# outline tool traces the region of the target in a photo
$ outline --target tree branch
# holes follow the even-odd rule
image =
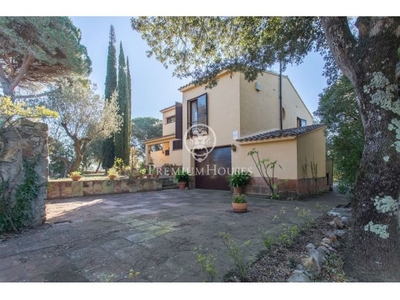
[[[24,56],[22,64],[20,70],[18,74],[11,83],[11,90],[13,91],[15,88],[21,81],[27,72],[30,65],[34,59],[33,55],[29,54],[24,54]]]
[[[343,73],[347,77],[353,82],[356,81],[354,77],[357,72],[355,72],[357,65],[355,58],[356,46],[356,41],[350,30],[348,22],[346,17],[322,17],[321,21],[327,42],[336,62]]]
[[[44,92],[44,93],[28,95],[15,95],[14,97],[17,99],[25,99],[41,97],[49,95],[52,92]]]

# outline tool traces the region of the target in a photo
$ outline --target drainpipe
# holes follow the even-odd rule
[[[279,106],[280,112],[279,110],[280,118],[280,130],[283,130],[283,126],[282,105],[282,64],[280,60],[279,69]]]

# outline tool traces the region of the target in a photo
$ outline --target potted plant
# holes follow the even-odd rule
[[[251,176],[249,172],[241,171],[237,170],[237,171],[228,177],[229,185],[234,188],[233,189],[234,194],[242,194],[245,186],[249,183]]]
[[[119,175],[116,169],[112,168],[110,168],[107,173],[107,175],[109,179],[109,180],[113,180],[117,178]]]
[[[139,173],[141,178],[144,178],[146,176],[146,172],[147,172],[145,168],[141,168],[143,169],[140,169]]]
[[[159,175],[158,168],[154,168],[152,171],[152,177],[155,178],[159,178]]]
[[[77,171],[74,171],[70,173],[69,176],[73,181],[77,181],[81,179],[81,172]]]
[[[232,200],[232,207],[235,212],[245,212],[247,211],[248,203],[247,204],[246,196],[243,194],[234,194]]]
[[[185,189],[188,182],[190,178],[190,175],[185,171],[181,169],[178,169],[175,175],[175,179],[178,183],[179,189],[183,190]]]

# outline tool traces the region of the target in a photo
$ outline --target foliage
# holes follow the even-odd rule
[[[241,194],[234,194],[232,197],[232,202],[235,203],[247,203],[246,196],[247,195]]]
[[[188,182],[190,178],[190,175],[185,171],[181,169],[179,169],[175,174],[175,180],[178,182]]]
[[[0,56],[0,80],[4,95],[11,96],[12,100],[18,97],[26,97],[26,95],[15,95],[15,90],[18,85],[23,91],[35,92],[41,89],[43,83],[50,83],[65,77],[75,74],[88,75],[91,70],[91,62],[89,58],[85,47],[81,43],[81,33],[79,29],[74,26],[70,18],[66,17],[0,17],[0,43],[1,47]]]
[[[11,203],[11,191],[9,187],[9,183],[4,181],[0,182],[0,232],[5,232],[12,231],[17,232],[22,229],[30,227],[33,215],[32,211],[33,207],[32,202],[39,196],[39,186],[37,180],[37,176],[35,169],[38,160],[31,160],[23,159],[23,182],[15,188],[15,203]]]
[[[301,208],[297,207],[294,210],[296,211],[297,215],[300,219],[302,223],[301,226],[306,228],[307,229],[311,227],[311,226],[315,221],[315,220],[311,215],[311,211],[308,209],[307,211],[305,208],[299,209]]]
[[[279,190],[279,179],[275,179],[275,169],[277,165],[282,169],[282,167],[278,164],[276,160],[271,162],[269,158],[260,159],[258,151],[254,148],[246,154],[251,157],[256,166],[256,167],[264,181],[270,189],[271,193],[271,199],[280,199]],[[269,173],[271,170],[271,174]]]
[[[129,163],[129,156],[130,144],[131,136],[129,135],[130,131],[131,121],[131,117],[129,114],[131,108],[127,106],[131,103],[128,98],[130,94],[128,90],[127,78],[125,58],[123,49],[121,41],[120,46],[120,50],[118,64],[118,77],[117,90],[118,92],[117,101],[119,109],[118,113],[122,119],[121,130],[115,133],[115,139],[114,143],[115,149],[115,156],[123,159],[124,162],[127,166]]]
[[[340,191],[344,193],[353,191],[353,189],[364,146],[364,132],[355,92],[350,81],[343,76],[331,86],[325,89],[319,96],[318,110],[314,114],[319,118],[320,122],[326,124],[327,130],[327,149],[334,161],[334,174],[340,181]]]
[[[111,168],[107,171],[107,175],[116,176],[120,175],[118,174],[120,173],[116,170],[117,169]]]
[[[249,172],[242,171],[236,170],[235,173],[234,173],[228,177],[228,181],[230,185],[230,186],[237,187],[243,187],[243,188],[249,183],[251,176]]]
[[[215,256],[211,254],[207,254],[207,249],[203,249],[201,246],[196,248],[195,249],[194,253],[196,261],[199,265],[202,271],[205,275],[207,279],[205,280],[208,282],[212,282],[214,281],[217,274],[216,268],[215,264],[216,260]]]
[[[126,167],[124,162],[122,158],[118,158],[116,157],[114,161],[114,163],[112,168],[117,172],[119,173],[117,174],[123,174],[125,170],[125,166]]]
[[[105,100],[110,101],[115,93],[117,93],[117,68],[116,49],[115,45],[116,39],[115,33],[113,25],[110,26],[109,40],[107,60],[107,67],[105,85]],[[113,135],[104,140],[102,147],[102,167],[105,169],[111,168],[114,162],[115,154],[114,135]]]
[[[143,143],[144,141],[149,139],[161,137],[162,135],[162,121],[156,118],[150,117],[139,117],[132,119],[132,143],[137,151],[137,155],[143,160],[145,159],[145,146]],[[161,149],[157,144],[154,148],[155,152],[156,151]]]
[[[69,176],[72,177],[81,176],[81,172],[79,171],[73,171],[71,172],[70,172]]]
[[[250,241],[249,240],[245,241],[242,245],[238,245],[231,235],[232,234],[226,233],[221,233],[221,238],[222,236],[224,246],[227,248],[228,252],[228,256],[232,259],[239,274],[239,278],[244,278],[246,274],[246,272],[251,262],[251,261],[246,259],[246,253],[244,249],[250,245]]]
[[[133,30],[138,31],[151,48],[147,52],[148,56],[154,55],[165,67],[174,66],[173,74],[179,78],[193,78],[195,84],[207,84],[213,87],[217,82],[216,76],[222,71],[226,70],[234,72],[239,71],[243,72],[247,80],[254,80],[258,74],[280,61],[284,70],[287,64],[296,63],[301,63],[306,54],[313,50],[324,50],[324,35],[318,18],[292,17],[216,17],[146,17],[132,18],[131,23]]]
[[[98,94],[95,93],[96,87],[91,85],[89,81],[76,78],[73,80],[64,80],[59,86],[54,88],[48,97],[47,102],[48,107],[57,111],[60,118],[49,125],[53,133],[60,128],[63,130],[64,137],[69,139],[72,143],[75,155],[73,160],[70,164],[70,172],[79,169],[84,155],[93,141],[100,138],[107,138],[119,129],[121,122],[121,117],[117,115],[117,111],[118,107],[114,96],[110,101],[103,101]]]
[[[297,225],[289,226],[285,224],[284,225],[284,231],[277,237],[277,241],[282,244],[285,245],[290,245],[293,241],[294,238],[298,235],[300,231],[300,227]]]

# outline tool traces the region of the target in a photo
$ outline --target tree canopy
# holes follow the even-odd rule
[[[162,137],[162,121],[156,118],[150,117],[138,117],[133,119],[132,120],[132,143],[136,150],[136,154],[144,160],[145,156],[145,146],[143,143],[143,141],[154,138]],[[158,148],[155,150],[159,150]]]
[[[35,93],[41,89],[43,83],[48,83],[66,76],[73,74],[88,75],[91,71],[91,61],[87,53],[86,47],[81,44],[81,33],[79,29],[74,26],[70,18],[66,17],[0,17],[0,81],[3,94],[13,98],[22,95],[15,95],[16,87],[20,87],[25,92]]]
[[[57,120],[55,125],[61,127],[68,138],[72,141],[75,155],[74,159],[70,165],[69,171],[76,171],[80,166],[83,156],[87,150],[91,142],[97,139],[103,139],[108,137],[119,130],[122,119],[117,113],[118,107],[115,94],[109,101],[104,101],[99,95],[95,93],[95,89],[88,81],[80,79],[76,79],[72,82],[64,80],[61,85],[52,91],[48,98],[47,106],[52,109],[58,112],[60,118]]]
[[[351,192],[354,186],[364,146],[364,135],[360,112],[358,108],[356,96],[349,80],[343,76],[334,84],[324,90],[319,99],[318,110],[313,114],[320,119],[318,120],[327,125],[327,142],[328,150],[334,162],[334,170],[340,181],[339,186],[341,192]]]

